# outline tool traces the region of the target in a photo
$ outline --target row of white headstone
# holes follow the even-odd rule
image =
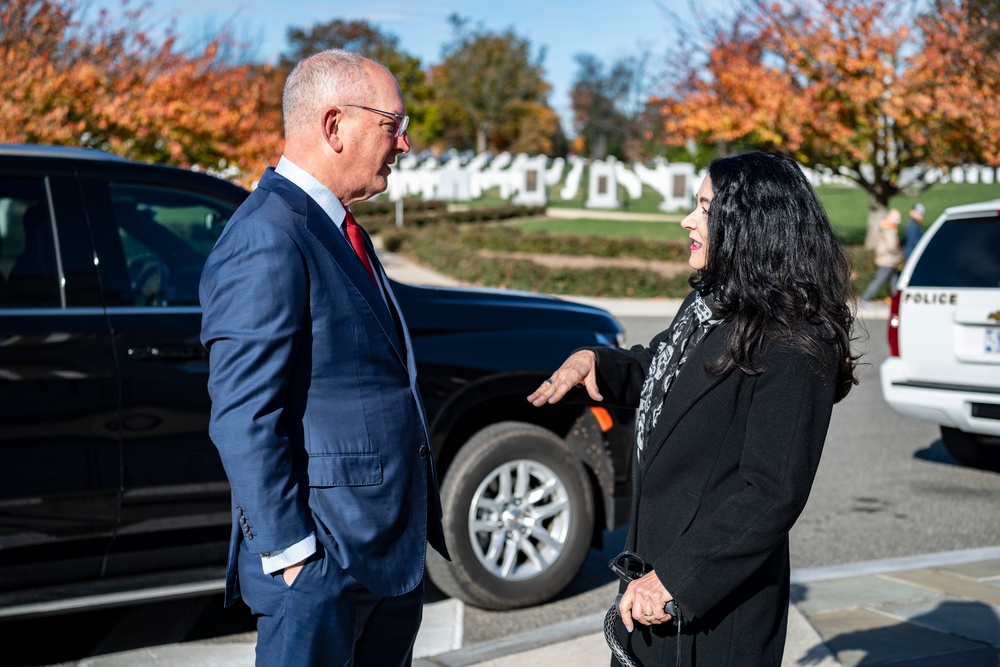
[[[551,159],[546,156],[502,153],[490,160],[488,155],[478,155],[465,163],[457,156],[441,164],[434,158],[419,159],[409,155],[400,156],[389,180],[387,193],[390,199],[397,200],[408,196],[460,202],[479,199],[486,190],[497,188],[501,198],[517,204],[544,205],[549,204],[549,189],[563,183],[556,191],[560,199],[567,201],[582,199],[582,204],[589,208],[621,208],[624,203],[619,194],[620,185],[630,199],[639,199],[643,194],[643,185],[648,186],[664,198],[659,209],[666,211],[682,210],[688,208],[692,199],[697,175],[694,165],[689,163],[669,163],[661,158],[655,159],[652,169],[638,162],[630,167],[612,157],[605,160],[589,160],[576,156]],[[585,195],[580,194],[584,171],[589,166],[588,181]]]
[[[463,202],[479,199],[485,191],[497,188],[502,199],[525,205],[548,205],[550,187],[562,201],[580,200],[586,208],[621,209],[629,200],[641,198],[645,185],[661,196],[660,211],[685,211],[690,209],[705,172],[686,162],[669,162],[661,157],[654,158],[652,168],[639,162],[628,165],[612,157],[605,160],[589,160],[577,156],[550,158],[540,155],[500,153],[497,157],[482,153],[466,161],[457,155],[442,163],[432,157],[400,156],[388,182],[387,196],[394,201],[407,197]],[[955,167],[949,171],[905,169],[900,176],[900,185],[905,186],[922,178],[927,182],[994,183],[998,176],[992,168],[976,166]],[[844,175],[830,170],[814,170],[803,167],[803,171],[812,185],[836,184],[850,186],[857,185]],[[583,176],[587,166],[588,180],[585,193],[581,194]],[[619,186],[627,195],[621,198]]]

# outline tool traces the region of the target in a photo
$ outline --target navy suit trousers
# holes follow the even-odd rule
[[[248,552],[244,545],[239,556],[239,573],[242,596],[257,619],[258,634],[256,664],[261,667],[410,667],[413,646],[422,616],[423,584],[405,595],[385,597],[374,594],[343,570],[318,541],[318,550],[305,564],[290,587],[286,585],[280,572],[264,574],[259,557]]]

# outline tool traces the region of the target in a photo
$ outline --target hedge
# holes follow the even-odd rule
[[[519,218],[545,216],[545,206],[530,206],[510,204],[487,208],[454,208],[450,210],[444,202],[406,199],[404,203],[404,227],[409,228],[439,223],[468,223],[489,222]],[[352,209],[362,226],[371,234],[380,233],[384,230],[395,228],[395,203],[386,199],[378,199],[352,205]]]
[[[615,297],[655,297],[680,298],[688,293],[687,273],[669,278],[657,273],[637,268],[597,266],[589,269],[545,267],[525,259],[483,257],[477,251],[481,249],[503,252],[529,252],[546,254],[589,255],[600,257],[628,257],[686,262],[688,251],[684,241],[613,240],[590,237],[551,236],[542,232],[527,233],[503,226],[461,227],[451,223],[383,232],[381,236],[384,247],[391,252],[398,252],[422,264],[470,284],[556,294]],[[854,266],[854,284],[857,291],[862,291],[874,275],[873,254],[861,246],[848,246]]]

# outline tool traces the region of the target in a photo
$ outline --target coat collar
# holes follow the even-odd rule
[[[680,420],[694,404],[725,378],[729,374],[709,375],[704,369],[706,362],[718,358],[724,347],[726,335],[724,322],[713,329],[690,354],[680,371],[664,401],[663,410],[656,425],[651,433],[647,445],[649,451],[643,453],[640,473],[644,474]]]
[[[339,268],[361,295],[385,334],[402,364],[407,365],[406,357],[389,309],[391,299],[384,299],[337,224],[327,215],[319,205],[300,188],[270,168],[262,176],[258,187],[269,191],[282,198],[295,213],[303,216],[305,229],[315,238],[332,257]],[[384,279],[384,271],[366,232],[365,241],[374,270],[383,278],[383,284],[388,291],[388,281]]]

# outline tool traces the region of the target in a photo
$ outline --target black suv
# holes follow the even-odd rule
[[[200,315],[197,288],[203,263],[226,222],[248,193],[242,188],[203,173],[131,162],[84,149],[0,145],[0,516],[0,618],[221,589],[230,523],[230,494],[223,468],[208,435],[207,354],[199,343]],[[577,346],[616,344],[622,329],[606,311],[533,294],[473,289],[437,289],[394,284],[411,332],[442,485],[446,528],[454,561],[429,560],[428,573],[442,591],[486,608],[508,608],[538,603],[552,597],[570,581],[603,531],[623,523],[629,498],[632,414],[583,403],[534,408],[524,398]],[[507,507],[511,484],[529,498],[527,507]]]

